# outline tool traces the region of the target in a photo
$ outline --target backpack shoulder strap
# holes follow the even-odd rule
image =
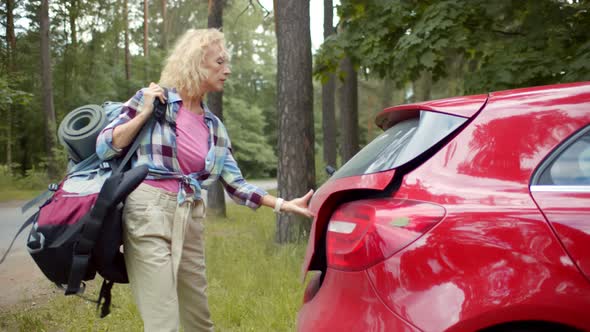
[[[86,270],[88,265],[93,247],[100,234],[103,220],[113,203],[114,198],[111,194],[115,191],[123,174],[114,174],[105,181],[92,209],[84,215],[78,223],[82,225],[82,230],[74,246],[73,259],[65,295],[69,295],[78,293],[83,278],[86,274]]]
[[[150,127],[152,127],[156,120],[151,116],[147,124],[143,127],[141,132],[136,136],[133,143],[124,157],[117,167],[116,167],[112,175],[116,174],[121,173],[125,167],[130,161],[132,157],[135,153],[139,147],[140,143],[140,137],[143,133],[148,131]]]

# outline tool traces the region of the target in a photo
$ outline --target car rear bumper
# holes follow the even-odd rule
[[[355,272],[346,272],[332,269],[328,269],[322,285],[315,293],[317,282],[312,278],[319,278],[319,274],[312,277],[306,291],[305,301],[298,315],[297,330],[302,332],[317,331],[421,331],[405,321],[386,307],[376,294],[365,271]]]

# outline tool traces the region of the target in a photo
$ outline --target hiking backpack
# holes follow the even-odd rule
[[[2,263],[19,234],[26,228],[32,225],[26,244],[29,253],[46,277],[65,291],[65,295],[82,294],[85,288],[83,281],[92,280],[98,274],[104,278],[97,302],[97,309],[102,303],[101,318],[110,313],[111,291],[114,283],[129,283],[122,250],[122,215],[125,199],[146,177],[148,170],[146,166],[130,168],[130,160],[139,146],[139,136],[149,134],[149,129],[154,123],[165,119],[166,106],[157,99],[154,103],[154,115],[143,127],[124,157],[102,162],[96,154],[94,149],[97,136],[103,128],[120,114],[123,107],[122,103],[107,102],[101,107],[97,105],[89,105],[81,107],[69,113],[60,124],[60,141],[66,148],[70,157],[67,176],[58,184],[50,184],[49,190],[29,202],[22,207],[23,214],[32,207],[41,204],[37,212],[27,219],[18,231],[8,249],[0,261]],[[95,118],[105,116],[106,121]]]

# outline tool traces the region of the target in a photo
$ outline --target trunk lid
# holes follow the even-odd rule
[[[358,194],[361,199],[364,193],[384,191],[392,181],[399,167],[411,162],[443,140],[483,108],[487,100],[487,94],[430,101],[422,103],[402,105],[385,109],[376,118],[376,123],[384,132],[365,147],[343,166],[325,183],[319,188],[310,201],[310,209],[315,215],[311,229],[305,258],[302,268],[303,280],[308,270],[322,269],[324,264],[319,254],[318,246],[323,244],[326,228],[333,210],[348,196]]]

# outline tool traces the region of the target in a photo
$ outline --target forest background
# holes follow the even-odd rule
[[[231,135],[236,158],[246,178],[274,178],[281,173],[280,162],[286,154],[279,147],[299,132],[280,128],[281,118],[287,112],[302,119],[311,114],[313,121],[306,123],[306,142],[311,142],[311,168],[304,182],[307,187],[316,187],[327,179],[323,169],[327,165],[338,167],[381,131],[373,123],[374,116],[387,106],[423,100],[521,87],[587,80],[590,76],[590,2],[582,0],[460,1],[401,0],[397,1],[360,0],[325,1],[324,30],[325,41],[313,55],[313,83],[310,75],[278,78],[285,65],[280,55],[302,48],[309,49],[309,35],[291,30],[298,26],[309,27],[309,1],[276,2],[251,0],[228,0],[192,1],[148,0],[133,2],[126,0],[5,0],[0,6],[0,133],[0,184],[7,193],[10,188],[39,190],[63,174],[68,157],[55,138],[56,127],[68,112],[84,104],[100,104],[107,100],[124,101],[152,81],[157,81],[167,52],[179,35],[189,28],[205,28],[211,24],[211,8],[221,8],[222,24],[232,56],[232,75],[223,94],[223,117]],[[309,100],[300,107],[285,108],[290,98]],[[279,181],[279,192],[297,194],[299,190],[289,190],[287,181]],[[281,41],[300,35],[289,47],[281,49]],[[298,87],[310,83],[311,96],[304,95]],[[295,71],[306,73],[310,68],[295,64]],[[280,95],[281,78],[290,90]],[[48,49],[48,58],[44,59],[44,46]],[[294,171],[283,167],[282,173]]]
[[[327,180],[324,166],[340,166],[381,131],[373,123],[375,115],[388,106],[432,99],[549,84],[590,80],[590,0],[339,0],[199,0],[195,1],[175,0],[4,0],[0,6],[0,201],[30,198],[63,175],[68,156],[56,140],[56,127],[67,113],[82,105],[125,100],[151,81],[157,81],[167,52],[177,37],[189,28],[223,27],[232,56],[232,74],[222,95],[213,94],[208,101],[215,113],[222,114],[231,136],[236,159],[247,178],[278,178],[278,195],[293,199]],[[299,275],[305,248],[303,241],[309,233],[310,220],[295,222],[285,215],[276,216],[268,209],[256,213],[231,205],[225,218],[208,218],[205,233],[211,314],[219,331],[293,331],[303,291]],[[51,290],[43,277],[31,281],[31,290],[22,293],[24,302],[0,313],[0,330],[85,330],[136,331],[142,324],[127,287],[118,287],[114,296],[115,311],[106,319],[97,320],[93,305]],[[310,36],[310,8],[317,8],[318,1],[324,6],[323,43],[312,52]],[[34,263],[15,255],[13,262],[29,275]],[[18,292],[28,284],[24,280],[3,282]],[[46,291],[56,296],[39,296]],[[96,285],[89,284],[90,291],[96,291]]]

